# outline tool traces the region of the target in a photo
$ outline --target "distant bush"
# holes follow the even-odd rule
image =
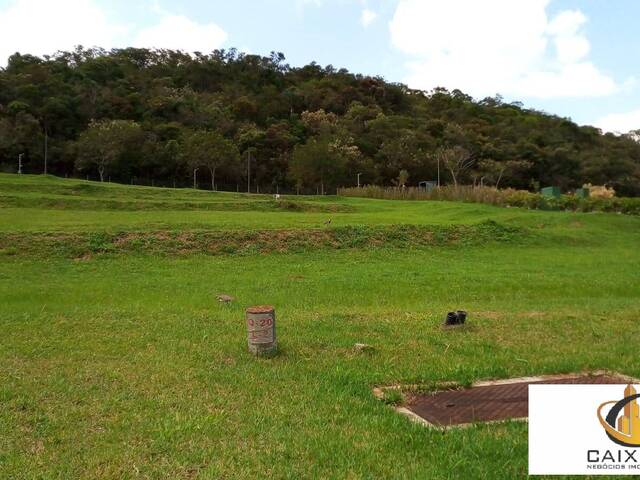
[[[589,189],[589,196],[596,198],[613,198],[615,195],[615,189],[602,185],[597,185],[585,184],[584,187]]]
[[[489,187],[457,186],[445,186],[428,191],[422,188],[410,187],[405,188],[393,187],[366,186],[359,188],[344,188],[338,190],[338,195],[344,196],[396,200],[422,200],[457,201],[488,204],[506,207],[519,207],[531,209],[550,210],[564,210],[588,212],[594,211],[615,212],[633,215],[640,215],[640,198],[593,197],[585,198],[580,198],[570,195],[563,195],[558,198],[547,198],[538,193],[534,193],[523,190],[507,189],[500,190]]]

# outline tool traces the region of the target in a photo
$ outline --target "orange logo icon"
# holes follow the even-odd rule
[[[640,407],[637,401],[640,396],[632,385],[629,385],[624,389],[624,399],[605,402],[599,406],[597,412],[598,418],[608,437],[616,443],[623,446],[636,447],[640,447]],[[613,404],[606,416],[603,418],[602,412],[605,407]]]

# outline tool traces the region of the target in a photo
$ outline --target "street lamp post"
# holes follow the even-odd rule
[[[44,144],[44,175],[47,175],[48,171],[47,166],[48,168],[48,134],[46,129],[45,127]]]
[[[250,165],[251,153],[248,149],[247,154],[247,193],[250,193]]]
[[[196,175],[199,168],[195,168],[193,172],[193,175],[194,189],[197,189],[197,179]]]
[[[362,173],[358,173],[357,176],[357,187],[360,188],[360,177]]]

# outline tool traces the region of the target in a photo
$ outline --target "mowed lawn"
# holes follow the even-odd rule
[[[283,229],[322,228],[326,218],[339,225],[474,224],[490,219],[522,230],[506,241],[402,249],[390,248],[310,249],[306,252],[234,255],[115,253],[73,257],[0,251],[0,478],[521,478],[527,471],[527,423],[489,424],[442,433],[413,424],[371,395],[373,386],[401,383],[424,384],[450,380],[466,383],[483,379],[606,369],[640,377],[636,339],[640,334],[640,219],[621,215],[538,212],[457,203],[376,201],[360,199],[287,197],[299,210],[283,210],[266,197],[129,187],[41,178],[0,175],[0,235],[171,229]],[[276,306],[280,355],[266,361],[247,354],[243,308],[264,302]],[[459,308],[469,310],[469,328],[444,332],[439,326],[448,310]],[[229,305],[219,304],[215,294],[232,294],[237,300]],[[373,352],[357,353],[352,346],[357,342],[373,345]],[[174,203],[156,209],[147,202]],[[49,203],[50,197],[64,197],[65,202]],[[221,202],[217,210],[203,204]]]

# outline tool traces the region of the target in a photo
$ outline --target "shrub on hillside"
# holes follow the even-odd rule
[[[386,188],[377,186],[367,186],[359,188],[346,188],[338,190],[338,195],[346,196],[394,200],[422,200],[459,201],[473,203],[482,203],[506,207],[516,207],[545,210],[563,210],[589,212],[594,211],[615,212],[633,215],[640,215],[640,198],[622,197],[595,197],[581,198],[571,195],[563,195],[558,198],[547,198],[538,193],[508,188],[501,190],[490,187],[456,186],[445,186],[428,191],[422,188],[410,187],[405,188],[397,187]]]
[[[615,197],[615,190],[606,186],[602,185],[597,185],[585,184],[584,187],[589,189],[589,196],[595,198],[611,198]]]

